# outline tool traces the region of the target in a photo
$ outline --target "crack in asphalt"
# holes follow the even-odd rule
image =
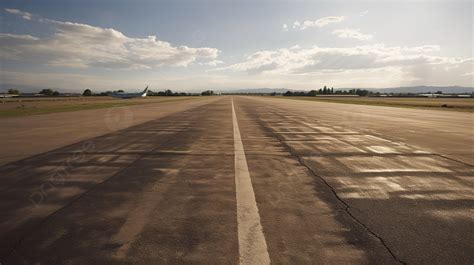
[[[316,173],[308,166],[304,163],[300,157],[294,154],[288,146],[287,147],[291,155],[295,157],[299,162],[302,165],[310,171],[314,176],[319,178],[331,191],[336,198],[340,202],[344,205],[344,210],[354,221],[360,225],[367,231],[372,235],[377,238],[384,247],[396,261],[402,264],[407,264],[407,263],[403,261],[395,255],[395,254],[386,243],[383,238],[373,231],[366,225],[360,220],[356,217],[350,212],[350,205],[341,198],[337,193],[334,187],[327,182],[323,177]]]
[[[474,167],[474,165],[470,164],[466,162],[461,161],[453,158],[451,158],[445,155],[436,153],[430,153],[433,155],[441,157],[445,159],[453,161],[470,167]]]
[[[353,220],[358,224],[364,228],[368,233],[378,239],[379,241],[392,257],[394,260],[401,264],[408,264],[408,263],[400,259],[391,249],[387,244],[383,238],[372,230],[360,220],[350,212],[351,208],[349,204],[340,197],[337,193],[334,187],[330,184],[320,175],[315,172],[297,155],[293,152],[291,148],[285,143],[283,139],[280,138],[278,134],[274,132],[271,128],[267,127],[261,119],[258,119],[258,123],[264,127],[267,131],[271,132],[278,141],[287,149],[291,156],[297,159],[299,163],[307,169],[313,175],[322,181],[331,191],[337,200],[344,205],[343,211]]]

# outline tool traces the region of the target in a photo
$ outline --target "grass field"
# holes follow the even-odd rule
[[[107,97],[89,97],[67,98],[9,98],[0,100],[0,118],[21,116],[51,113],[75,111],[85,110],[106,108],[127,106],[158,103],[195,99],[199,97],[186,97],[153,97],[130,99],[119,99]]]
[[[291,97],[276,97],[280,98],[298,100],[305,100],[327,102],[349,104],[372,105],[378,106],[401,107],[416,108],[435,109],[453,111],[474,112],[474,98],[395,98],[373,97],[300,97],[295,96]]]

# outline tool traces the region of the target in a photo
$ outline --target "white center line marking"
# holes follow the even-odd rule
[[[232,99],[233,132],[234,138],[234,150],[236,197],[237,205],[238,240],[239,240],[239,254],[240,264],[270,264],[270,260],[257,206],[254,192],[248,169],[245,153],[241,137],[233,101]]]

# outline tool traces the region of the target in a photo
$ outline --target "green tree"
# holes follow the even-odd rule
[[[15,89],[8,89],[8,94],[19,94],[19,90]]]
[[[210,90],[205,90],[207,91],[204,91],[200,94],[203,96],[210,96],[214,94],[214,91]]]
[[[53,90],[49,89],[43,89],[38,93],[41,94],[48,96],[51,96],[53,94]]]
[[[57,91],[54,91],[52,94],[52,96],[58,96],[61,94]]]
[[[370,93],[368,92],[370,91],[366,90],[357,89],[356,92],[357,95],[362,96],[366,96]]]
[[[317,95],[317,91],[316,90],[313,90],[309,91],[307,95],[310,96],[316,96]]]
[[[85,96],[92,96],[92,91],[90,89],[86,89],[86,91],[85,89],[82,95]]]

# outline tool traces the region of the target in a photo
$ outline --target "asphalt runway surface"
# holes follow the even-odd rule
[[[82,139],[57,148],[58,144],[74,140],[64,140],[29,152],[38,154],[0,166],[0,264],[7,264],[223,264],[472,264],[474,260],[474,221],[473,114],[464,113],[299,101],[256,97],[210,97],[200,103],[180,102],[171,110],[158,113],[156,119],[150,114],[128,126],[120,126],[110,132],[98,130],[93,137],[79,130]],[[136,117],[147,110],[136,108]],[[49,119],[49,113],[35,118]],[[10,120],[19,123],[25,120]]]
[[[19,117],[5,118],[1,118],[0,135],[2,148],[0,148],[0,165],[15,161],[58,148],[83,140],[88,139],[155,119],[211,102],[216,99],[198,97],[194,97],[196,98],[178,102],[160,102],[157,104],[149,104],[110,108],[86,110],[80,111],[55,113],[44,115],[35,115]],[[176,100],[183,100],[181,97]]]

